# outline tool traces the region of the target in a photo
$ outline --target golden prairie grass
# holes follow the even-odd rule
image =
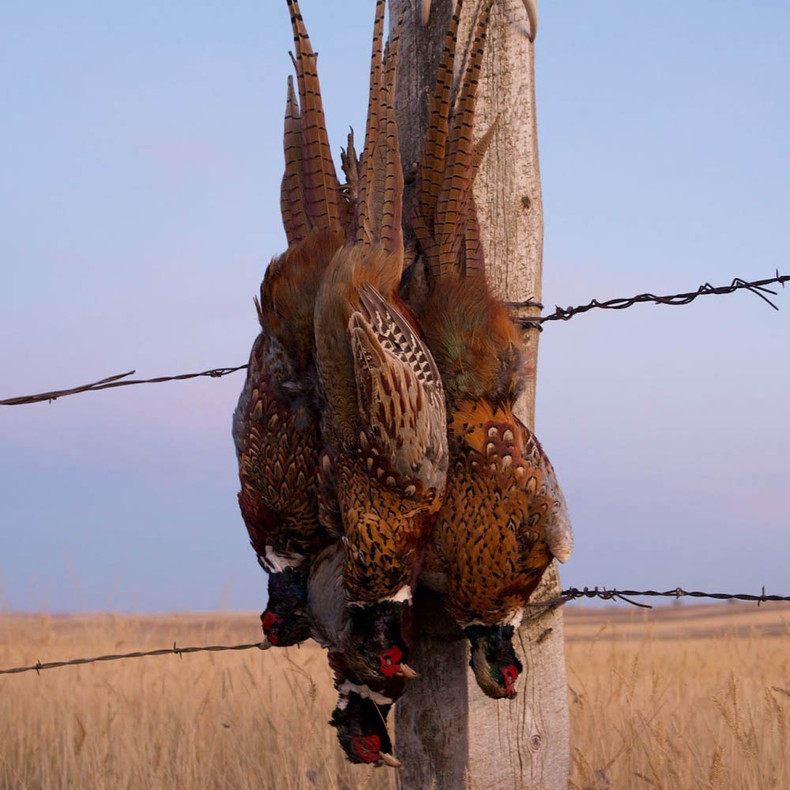
[[[753,606],[682,606],[663,607],[644,614],[634,610],[576,611],[568,619],[567,655],[572,747],[572,788],[603,790],[611,788],[738,790],[790,789],[790,607],[785,605]]]
[[[185,790],[194,788],[299,790],[306,788],[344,789],[381,786],[369,784],[373,768],[346,765],[327,722],[334,704],[334,694],[323,651],[312,645],[301,648],[146,658],[57,669],[23,675],[0,676],[0,790],[76,788],[87,790]],[[180,645],[253,643],[260,637],[257,615],[129,617],[111,616],[78,617],[0,616],[0,667],[33,663],[40,659],[87,656],[168,647],[176,639]]]
[[[147,658],[0,677],[0,790],[164,788],[381,789],[394,787],[392,771],[345,764],[327,721],[335,700],[323,652],[313,645],[293,649]],[[572,734],[572,789],[627,790],[631,788],[781,789],[790,787],[790,607],[677,606],[646,613],[608,609],[567,610],[567,655]],[[176,639],[179,645],[252,643],[259,637],[255,614],[155,616],[46,616],[0,615],[0,668],[55,659],[167,647]]]

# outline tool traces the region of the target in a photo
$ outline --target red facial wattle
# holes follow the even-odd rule
[[[277,645],[279,641],[278,631],[279,633],[280,618],[269,610],[266,610],[261,617],[261,621],[263,630],[269,640],[273,645]]]
[[[403,659],[403,653],[397,646],[393,646],[379,655],[381,673],[386,677],[391,677],[401,672],[401,663]]]
[[[502,673],[504,681],[505,690],[508,697],[515,696],[515,690],[514,686],[519,674],[518,669],[513,665],[508,665],[507,667],[503,668]]]
[[[378,762],[381,757],[380,751],[381,747],[381,742],[379,736],[375,735],[367,736],[351,736],[351,742],[355,753],[363,762],[370,763]]]

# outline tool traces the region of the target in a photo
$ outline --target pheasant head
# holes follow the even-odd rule
[[[352,606],[349,611],[350,617],[349,648],[347,655],[356,656],[356,674],[362,678],[370,677],[391,678],[399,677],[408,678],[416,677],[417,673],[405,662],[408,649],[402,635],[403,619],[407,603],[387,601],[365,606]]]
[[[354,219],[357,236],[335,255],[320,286],[315,308],[316,356],[324,403],[322,430],[329,472],[321,478],[335,487],[323,499],[335,498],[343,532],[344,582],[349,602],[349,632],[341,650],[352,673],[365,683],[414,676],[406,661],[407,646],[401,634],[401,619],[407,608],[422,548],[428,538],[429,518],[439,508],[448,465],[445,401],[439,372],[410,311],[400,304],[398,289],[405,260],[401,216],[403,181],[394,111],[394,92],[398,45],[397,31],[387,46],[383,44],[385,0],[377,0],[371,63],[370,97],[364,150],[358,162],[350,144],[343,161],[357,174]]]
[[[351,763],[374,765],[388,765],[392,767],[401,767],[401,763],[392,755],[392,744],[386,726],[386,718],[390,705],[381,706],[354,692],[341,695],[329,724],[337,729],[337,737],[348,759]]]
[[[515,682],[524,668],[516,655],[512,641],[515,627],[498,625],[493,626],[477,625],[469,625],[464,630],[471,644],[471,657],[470,664],[479,686],[487,696],[496,699],[506,698],[513,699],[516,695]]]
[[[270,574],[268,587],[269,591],[269,604],[261,615],[261,621],[264,638],[261,647],[266,648],[272,646],[290,646],[306,640],[311,637],[311,621],[308,614],[307,591],[307,565],[303,564],[299,568],[287,567],[280,572]]]

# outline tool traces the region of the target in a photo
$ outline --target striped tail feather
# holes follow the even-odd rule
[[[469,272],[476,271],[485,272],[485,258],[473,190],[470,185],[467,201],[466,220],[463,233],[462,252],[459,264],[462,275],[466,276]],[[473,183],[478,170],[492,139],[498,124],[498,115],[481,139],[475,145],[472,164],[471,182]]]
[[[317,54],[313,51],[297,0],[288,0],[296,57],[292,56],[297,76],[300,109],[301,145],[300,171],[303,208],[312,229],[341,231],[345,214],[341,209],[341,195],[329,144],[317,70]]]
[[[280,202],[282,219],[289,246],[306,237],[310,229],[310,223],[305,210],[302,177],[302,121],[298,103],[294,91],[293,78],[289,75],[287,100],[284,127],[284,145],[285,169],[281,185],[281,195]]]
[[[403,178],[394,106],[400,24],[390,42],[383,44],[385,0],[377,0],[371,59],[369,99],[365,143],[360,163],[356,226],[356,241],[364,245],[380,243],[387,252],[403,253],[402,210]]]
[[[399,45],[400,23],[391,41],[386,48],[384,61],[385,65],[384,82],[382,89],[382,107],[383,111],[382,124],[384,154],[382,158],[384,167],[384,179],[381,212],[381,243],[386,251],[403,254],[402,199],[404,185],[394,104],[395,100],[395,84]]]
[[[462,252],[459,264],[461,269],[460,273],[464,276],[473,271],[480,271],[485,272],[485,259],[481,236],[480,225],[477,215],[474,197],[471,190],[468,201],[467,216],[463,231]]]
[[[470,55],[449,133],[442,184],[436,210],[435,238],[438,248],[433,265],[433,273],[439,276],[453,271],[458,264],[474,174],[475,148],[473,133],[476,94],[485,48],[485,43],[490,12],[493,0],[483,0],[477,19]]]
[[[418,169],[416,190],[418,199],[415,215],[411,220],[418,240],[424,252],[430,256],[430,251],[433,245],[434,217],[443,176],[452,96],[454,63],[457,44],[459,22],[464,0],[458,0],[446,33],[443,53],[437,73],[436,82],[430,105],[428,125],[425,142]]]
[[[364,145],[360,162],[359,190],[357,208],[357,234],[356,239],[357,243],[370,244],[378,235],[374,224],[380,216],[376,210],[374,197],[376,172],[375,166],[380,126],[379,119],[380,113],[384,24],[384,14],[387,0],[377,0],[376,6],[371,54],[369,96]]]

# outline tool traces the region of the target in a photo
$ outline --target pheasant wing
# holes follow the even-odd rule
[[[382,297],[372,285],[365,283],[359,289],[361,310],[352,314],[349,324],[360,409],[371,432],[371,436],[381,447],[395,471],[407,478],[418,476],[427,488],[437,485],[433,478],[437,471],[446,469],[447,454],[445,405],[441,379],[432,356],[424,343],[397,308]]]

